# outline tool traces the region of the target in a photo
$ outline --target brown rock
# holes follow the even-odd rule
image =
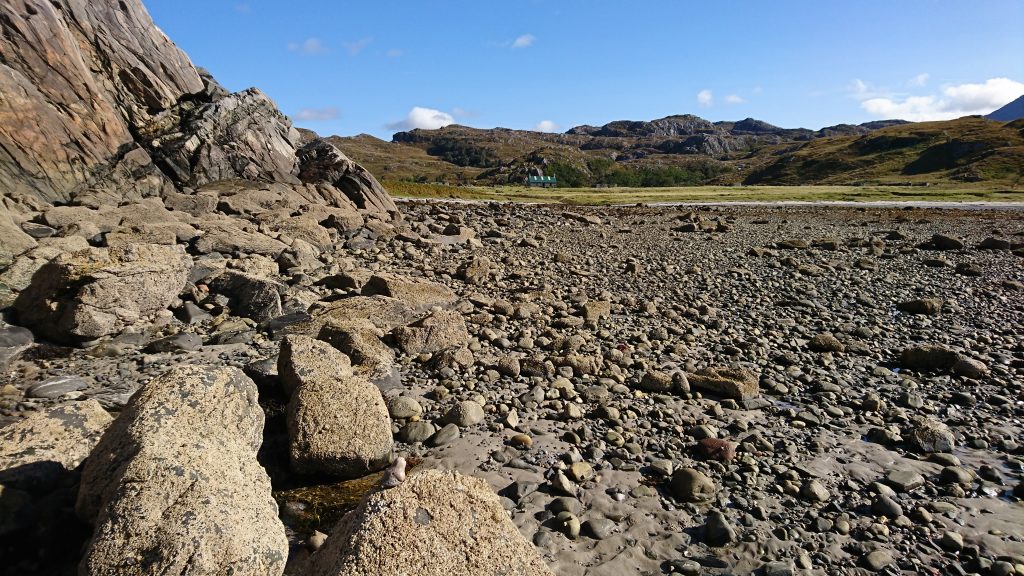
[[[185,285],[193,261],[180,246],[165,246],[140,244],[108,248],[92,248],[82,251],[63,254],[41,268],[33,278],[32,284],[21,293],[14,304],[20,323],[33,327],[37,334],[58,341],[95,338],[118,333],[149,315],[168,307]]]
[[[745,368],[710,367],[701,370],[694,374],[688,374],[688,381],[691,388],[706,391],[718,396],[741,400],[759,395],[758,375]]]

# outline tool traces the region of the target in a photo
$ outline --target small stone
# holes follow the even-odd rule
[[[443,427],[427,440],[427,444],[434,447],[437,447],[445,445],[459,438],[461,434],[459,428],[456,424],[450,423]]]
[[[940,482],[944,484],[954,484],[964,486],[972,484],[974,479],[971,472],[957,466],[946,466],[940,471],[939,478]]]
[[[593,476],[593,468],[588,462],[577,462],[570,465],[568,469],[568,476],[578,483],[584,482]]]
[[[151,353],[162,353],[185,352],[195,351],[201,349],[203,345],[202,338],[196,334],[188,333],[180,333],[178,334],[159,339],[149,344],[145,350]]]
[[[516,434],[510,438],[509,442],[512,446],[525,449],[529,449],[532,447],[533,441],[529,435],[525,434]]]
[[[568,538],[574,540],[578,538],[580,534],[581,526],[579,519],[571,513],[566,511],[557,513],[556,521],[559,528]]]
[[[893,562],[893,558],[891,554],[883,550],[876,550],[869,553],[863,558],[863,564],[865,568],[873,572],[878,572],[884,569]]]
[[[392,418],[397,419],[408,419],[420,416],[422,413],[422,408],[417,400],[408,396],[397,396],[388,401],[387,408]]]
[[[877,497],[872,504],[872,510],[878,515],[885,516],[891,518],[897,518],[903,515],[903,509],[896,501],[889,496],[883,494]]]
[[[831,497],[830,493],[817,479],[813,479],[803,484],[801,488],[800,493],[801,497],[810,501],[823,503],[828,501]]]
[[[710,500],[716,492],[717,488],[714,482],[700,471],[690,468],[681,468],[673,473],[669,486],[669,490],[673,497],[686,502],[702,502]]]
[[[409,444],[421,443],[425,442],[436,433],[436,428],[432,423],[424,421],[414,421],[408,423],[400,429],[398,436],[400,441]]]
[[[909,492],[917,489],[923,486],[925,482],[925,478],[920,474],[912,471],[892,470],[887,474],[885,479],[886,483],[894,488],[899,492]]]
[[[485,414],[482,406],[478,403],[472,400],[466,400],[458,403],[449,410],[445,417],[445,421],[461,428],[468,427],[478,423],[484,419]]]
[[[786,561],[773,561],[775,562],[770,562],[764,565],[762,572],[763,576],[794,576],[794,570],[792,562]]]
[[[583,527],[586,533],[598,540],[604,540],[612,534],[616,526],[615,522],[606,518],[592,518],[583,523]]]
[[[708,513],[704,528],[704,540],[709,546],[720,547],[737,540],[737,535],[735,531],[728,521],[723,513],[717,510],[713,510]]]
[[[939,541],[940,546],[951,551],[959,551],[963,549],[964,545],[963,537],[958,533],[950,531],[945,531],[942,535]]]

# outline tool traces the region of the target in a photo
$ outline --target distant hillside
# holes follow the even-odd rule
[[[974,116],[950,121],[907,124],[887,127],[862,136],[828,138],[805,143],[779,153],[773,161],[754,170],[743,181],[748,184],[779,184],[784,185],[815,184],[905,183],[980,182],[1020,185],[1024,180],[1024,121],[1004,124]]]
[[[842,124],[816,130],[783,128],[751,118],[733,122],[712,122],[694,115],[677,115],[650,121],[616,121],[600,126],[578,126],[560,134],[498,128],[481,129],[455,125],[436,130],[415,130],[396,133],[390,143],[368,135],[328,138],[331,143],[384,179],[457,184],[519,184],[534,172],[557,176],[562,185],[576,187],[607,186],[677,186],[711,184],[914,183],[986,182],[1013,186],[1021,181],[1020,128],[975,117],[946,122],[913,124],[898,120],[875,121],[858,125]]]
[[[991,113],[986,116],[986,118],[1002,122],[1009,122],[1024,118],[1024,94],[1022,96]]]

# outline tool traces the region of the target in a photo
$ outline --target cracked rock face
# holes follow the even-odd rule
[[[183,95],[200,92],[204,87],[200,76],[187,57],[155,26],[139,0],[107,2],[27,0],[0,4],[0,18],[4,32],[0,39],[0,124],[0,180],[8,184],[10,195],[24,195],[49,202],[69,200],[72,191],[89,182],[96,173],[134,147],[132,134],[133,126],[148,119],[151,114],[175,104]]]

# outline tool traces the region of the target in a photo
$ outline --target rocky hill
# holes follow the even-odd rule
[[[702,184],[868,184],[916,182],[937,184],[982,182],[988,185],[1016,185],[1020,180],[1018,167],[1020,131],[1012,125],[969,118],[939,123],[912,124],[897,120],[876,121],[857,125],[843,124],[815,130],[782,128],[751,118],[735,122],[711,122],[690,114],[649,121],[615,121],[602,126],[577,126],[561,134],[503,129],[479,129],[455,125],[436,130],[417,130],[396,133],[390,143],[366,135],[328,140],[385,179],[456,183],[520,184],[528,174],[540,171],[557,177],[566,186],[672,186]],[[972,142],[968,147],[931,148],[943,142],[917,133],[942,134],[952,140]],[[786,171],[781,167],[798,165],[808,154],[815,157],[814,169]],[[902,162],[875,162],[879,154]],[[934,159],[952,153],[945,162]]]
[[[1024,118],[1024,94],[1022,96],[987,115],[985,117],[991,120],[1002,122],[1010,122]]]

